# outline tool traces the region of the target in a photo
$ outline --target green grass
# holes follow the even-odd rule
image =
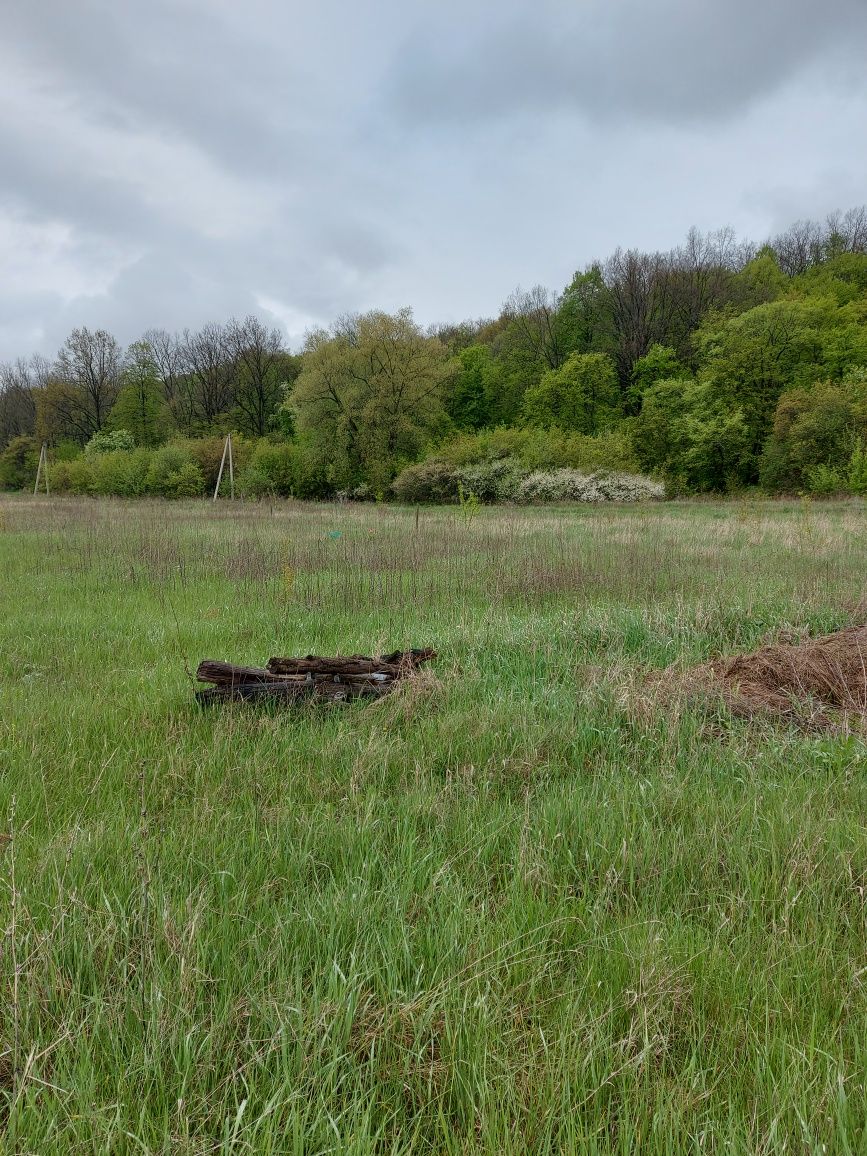
[[[652,697],[645,673],[754,647],[781,627],[839,628],[863,614],[867,524],[863,505],[733,502],[565,511],[422,511],[324,506],[171,504],[5,498],[0,500],[0,805],[3,827],[0,983],[0,1151],[12,1153],[683,1153],[867,1153],[867,757],[859,741],[738,722]],[[378,704],[295,713],[245,708],[199,711],[187,672],[204,656],[260,664],[272,654],[374,652],[406,645],[438,647],[435,676]]]

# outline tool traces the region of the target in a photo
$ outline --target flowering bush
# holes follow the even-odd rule
[[[641,475],[618,473],[598,473],[587,475],[566,467],[549,472],[538,471],[524,478],[516,489],[515,500],[522,503],[586,502],[591,503],[612,501],[631,502],[664,498],[664,485]]]
[[[493,503],[513,500],[524,476],[524,472],[512,458],[502,458],[464,467],[456,472],[459,490],[468,495],[473,495],[482,503]]]
[[[112,453],[118,451],[131,451],[135,446],[135,440],[131,432],[125,429],[117,429],[113,431],[100,431],[94,434],[84,447],[84,453],[90,455]]]

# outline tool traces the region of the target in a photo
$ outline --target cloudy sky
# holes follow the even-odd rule
[[[577,268],[618,245],[669,248],[694,224],[703,229],[729,225],[758,240],[794,221],[867,202],[867,0],[486,0],[0,0],[0,359],[56,350],[72,326],[104,326],[127,342],[152,325],[175,329],[253,312],[284,329],[295,346],[307,328],[349,310],[412,305],[422,323],[492,314],[517,284],[562,287]]]

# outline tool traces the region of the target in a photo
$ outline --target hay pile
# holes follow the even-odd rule
[[[695,689],[720,695],[731,712],[740,717],[771,717],[816,729],[842,726],[847,730],[867,730],[867,626],[858,626],[796,643],[780,643],[764,647],[750,654],[712,661],[687,672],[687,685]]]

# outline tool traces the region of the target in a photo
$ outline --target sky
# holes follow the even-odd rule
[[[305,331],[349,312],[410,306],[424,325],[493,315],[516,286],[562,288],[579,268],[619,246],[668,250],[691,228],[729,227],[760,242],[794,221],[867,203],[867,0],[437,0],[0,0],[0,361],[39,352],[51,357],[74,326],[106,327],[126,344],[153,326],[175,331],[254,312],[298,349]]]

